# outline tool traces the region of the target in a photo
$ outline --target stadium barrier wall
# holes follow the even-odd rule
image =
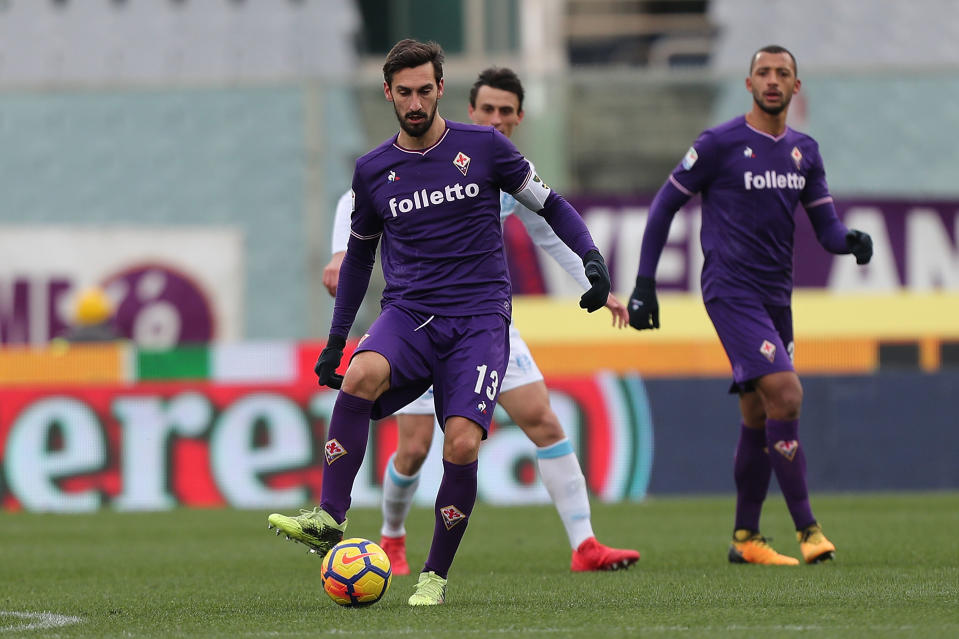
[[[93,380],[83,375],[85,360],[71,360],[69,350],[32,353],[36,365],[19,380],[8,377],[0,388],[0,502],[6,511],[84,512],[104,508],[135,510],[227,506],[256,509],[290,508],[319,500],[324,436],[336,393],[316,386],[312,366],[321,345],[278,342],[182,348],[163,352],[139,351],[127,345],[80,348],[86,358],[99,351],[101,363]],[[641,500],[648,494],[726,493],[733,490],[731,462],[740,420],[727,376],[666,377],[608,370],[559,373],[544,367],[552,404],[578,453],[592,496],[604,501]],[[959,489],[959,467],[955,463],[959,432],[954,427],[954,389],[959,387],[959,369],[944,367],[930,374],[915,368],[882,368],[865,375],[805,375],[805,398],[801,433],[807,451],[810,488],[816,491]],[[491,504],[548,503],[548,496],[535,475],[535,448],[499,408],[490,436],[481,449],[479,499]],[[397,442],[394,419],[373,424],[367,454],[355,485],[353,504],[372,507],[379,502],[382,471]],[[438,431],[417,497],[419,505],[431,504],[441,473]],[[65,374],[38,381],[36,361],[50,373],[52,360],[67,364]],[[0,369],[7,370],[9,351],[0,351]]]
[[[0,444],[3,452],[0,479],[0,502],[5,510],[84,512],[106,507],[122,510],[160,510],[177,507],[288,508],[319,500],[325,435],[336,392],[317,387],[312,367],[321,345],[278,342],[189,347],[159,352],[137,350],[128,345],[61,347],[40,351],[0,351],[0,369],[10,372],[12,363],[22,364],[19,379],[11,373],[0,387]],[[638,377],[598,372],[550,377],[553,404],[580,456],[591,492],[602,500],[643,499],[652,462],[652,430],[642,384]],[[480,499],[495,504],[548,503],[549,499],[535,472],[535,448],[501,410],[481,453]],[[355,484],[353,503],[359,507],[379,504],[382,470],[396,446],[396,420],[386,419],[372,426],[368,452]],[[440,480],[441,437],[438,433],[424,470],[419,502],[430,505]],[[75,350],[87,358],[98,356],[101,366],[88,368]]]
[[[817,492],[863,491],[954,490],[959,487],[959,468],[955,454],[959,447],[955,391],[959,386],[959,368],[930,374],[914,370],[889,370],[866,376],[804,375],[803,380],[804,395],[799,435],[807,457],[808,484],[814,499]],[[728,394],[729,378],[646,380],[646,386],[655,433],[655,455],[649,490],[651,494],[725,493],[734,492],[733,457],[738,436],[740,419],[736,397]]]

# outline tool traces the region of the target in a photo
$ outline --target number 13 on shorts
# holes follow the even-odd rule
[[[477,379],[474,388],[474,392],[478,394],[482,394],[485,386],[485,394],[488,399],[492,401],[496,398],[499,381],[499,373],[495,370],[488,370],[488,365],[484,364],[476,367],[477,373]]]

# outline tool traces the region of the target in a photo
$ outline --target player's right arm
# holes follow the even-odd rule
[[[340,268],[345,255],[350,235],[350,220],[352,209],[352,193],[348,190],[338,200],[335,211],[333,230],[331,237],[331,261],[324,267],[322,281],[331,296],[336,297]]]
[[[377,216],[368,191],[363,183],[358,169],[354,173],[352,193],[352,209],[350,235],[340,270],[329,337],[326,346],[321,353],[314,368],[319,384],[338,389],[342,383],[343,377],[335,372],[341,361],[346,340],[368,287],[375,259],[376,248],[382,231],[382,222]]]
[[[635,287],[628,302],[629,324],[638,330],[659,328],[659,311],[655,288],[655,273],[668,236],[669,229],[676,212],[697,192],[701,190],[712,179],[714,158],[718,156],[714,139],[709,131],[702,133],[657,193],[651,205],[641,244],[640,258]]]
[[[331,325],[330,334],[346,339],[369,285],[375,259],[376,248],[382,233],[382,220],[378,217],[371,201],[369,192],[359,172],[355,171],[353,183],[353,202],[351,218],[350,234],[345,255],[341,266]]]

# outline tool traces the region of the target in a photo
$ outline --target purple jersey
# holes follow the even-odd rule
[[[705,258],[702,274],[702,297],[707,300],[719,297],[744,297],[757,298],[768,304],[788,305],[791,296],[795,210],[800,203],[808,210],[831,201],[818,145],[811,137],[788,128],[777,138],[749,126],[743,115],[702,133],[669,178],[669,184],[688,196],[702,192],[702,223],[701,240]]]
[[[531,166],[507,138],[492,128],[447,121],[447,129],[439,142],[425,150],[409,150],[398,147],[395,136],[358,160],[353,181],[354,204],[350,235],[363,240],[382,234],[382,267],[386,284],[382,301],[383,306],[396,303],[413,310],[446,316],[500,314],[510,319],[511,293],[500,222],[500,191],[517,192],[531,176]]]

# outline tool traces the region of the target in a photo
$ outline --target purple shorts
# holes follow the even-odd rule
[[[740,393],[752,391],[758,378],[775,372],[794,371],[793,361],[794,341],[791,307],[766,305],[757,300],[716,298],[705,302],[705,307],[723,346],[732,367],[734,381],[729,393]]]
[[[458,317],[434,316],[392,305],[385,308],[361,340],[356,352],[373,351],[383,355],[391,365],[390,388],[374,402],[372,419],[380,419],[393,413],[420,396],[432,385],[434,390],[434,404],[441,428],[450,416],[466,417],[480,425],[486,437],[509,357],[508,323],[506,318],[497,314]]]

